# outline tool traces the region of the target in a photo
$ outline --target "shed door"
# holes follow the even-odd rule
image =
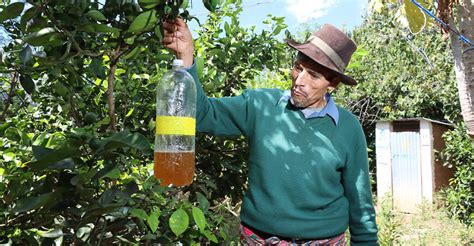
[[[417,120],[418,127],[408,127],[405,125],[398,127],[394,124],[391,139],[392,161],[393,198],[394,206],[398,209],[404,212],[408,212],[412,213],[416,212],[416,207],[422,200],[421,175],[420,148],[419,122]],[[410,122],[401,122],[405,124],[410,124]]]

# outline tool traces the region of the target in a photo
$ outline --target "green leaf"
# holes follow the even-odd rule
[[[133,21],[130,25],[128,32],[135,33],[145,31],[147,31],[155,26],[158,20],[156,16],[156,11],[154,10],[149,10],[138,15]]]
[[[132,58],[137,54],[140,49],[140,47],[138,46],[136,47],[129,52],[124,55],[123,57],[124,59],[128,59]]]
[[[189,4],[189,0],[183,0],[180,6],[180,8],[185,9],[187,8]]]
[[[53,35],[58,34],[53,28],[49,27],[40,30],[36,32],[32,33],[25,37],[25,42],[34,46],[42,46],[47,44],[53,41],[55,36]]]
[[[35,88],[35,84],[34,82],[29,75],[20,75],[20,83],[25,91],[29,94],[32,94],[34,92]]]
[[[96,31],[94,27],[94,23],[92,23],[90,24],[82,25],[78,28],[79,30],[91,33],[94,33]]]
[[[99,24],[96,23],[92,24],[93,27],[96,32],[104,33],[108,33],[119,34],[121,30],[121,29],[109,26],[105,24]]]
[[[6,129],[4,135],[6,138],[12,141],[19,142],[21,141],[21,136],[20,132],[17,128],[13,127],[10,127]]]
[[[16,154],[12,152],[6,152],[8,153],[3,153],[3,160],[7,162],[12,161],[16,156]]]
[[[93,9],[93,10],[88,11],[85,15],[86,16],[91,19],[98,21],[100,21],[107,20],[107,19],[102,12]]]
[[[6,122],[0,125],[0,135],[3,135],[8,128],[10,127],[11,123],[12,122]]]
[[[192,207],[192,214],[195,222],[199,229],[202,231],[206,228],[207,223],[203,212],[202,210],[196,207]]]
[[[114,168],[109,172],[105,175],[102,177],[108,177],[114,179],[116,179],[120,177],[120,169],[117,167]]]
[[[230,36],[232,32],[230,28],[230,26],[228,22],[225,22],[224,25],[224,29],[228,37],[229,36]]]
[[[33,56],[33,51],[29,45],[27,45],[21,50],[20,55],[20,60],[23,64],[23,65],[29,61],[30,61]]]
[[[206,230],[202,232],[206,237],[207,238],[211,241],[215,243],[218,243],[217,237],[209,231],[207,230]]]
[[[197,199],[199,204],[199,208],[203,211],[207,211],[209,208],[209,203],[207,199],[204,195],[199,192],[197,192]]]
[[[92,230],[92,228],[88,227],[82,227],[78,229],[76,233],[77,237],[80,238],[81,238],[86,235],[89,235]]]
[[[76,148],[64,148],[62,149],[58,149],[50,152],[46,154],[40,159],[36,161],[32,162],[26,165],[34,171],[40,171],[52,166],[52,168],[65,168],[65,166],[70,166],[71,158],[70,160],[67,158],[77,157],[82,153]],[[65,162],[59,162],[64,161]]]
[[[104,206],[112,203],[116,195],[116,190],[114,189],[106,189],[99,198],[98,201],[100,205]]]
[[[24,8],[24,3],[22,2],[16,2],[9,5],[5,8],[3,10],[0,14],[0,22],[4,22],[6,20],[12,19],[18,17],[22,12]]]
[[[220,0],[203,0],[204,5],[209,11],[214,12],[217,8],[219,1]]]
[[[135,41],[135,39],[138,37],[135,35],[131,37],[125,39],[125,43],[130,44],[128,45],[133,45]]]
[[[411,32],[415,34],[420,32],[431,20],[431,18],[427,17],[418,7],[409,0],[404,0],[404,3],[406,15],[409,25]],[[422,6],[426,8],[427,8],[429,4],[423,3],[423,1],[419,1]]]
[[[158,5],[162,3],[163,0],[139,0],[139,5],[144,8],[146,9],[150,9],[153,8]]]
[[[84,218],[81,222],[88,223],[89,219],[92,223],[92,221],[96,220],[97,216],[115,212],[120,209],[123,208],[124,204],[120,203],[114,203],[104,207],[100,207],[95,209],[89,210],[87,211],[83,217]]]
[[[138,149],[146,152],[151,149],[151,145],[145,136],[139,133],[131,133],[127,130],[117,133],[110,137],[102,140],[101,144],[100,151],[104,151],[111,150],[124,147],[129,147]]]
[[[162,32],[161,30],[161,26],[159,25],[157,25],[154,30],[154,33],[156,37],[157,37],[159,42],[161,42],[163,38]]]
[[[189,225],[189,217],[186,212],[182,209],[177,209],[170,217],[169,222],[169,226],[173,233],[177,236],[181,235],[182,233],[186,231]]]
[[[131,208],[130,214],[134,217],[136,217],[141,219],[145,221],[148,219],[147,213],[142,209],[133,208],[132,210]]]
[[[199,57],[197,57],[195,58],[196,62],[196,67],[198,74],[199,79],[202,79],[203,77],[204,62],[203,58]]]
[[[158,227],[159,223],[159,218],[161,214],[161,212],[158,208],[157,210],[152,211],[148,217],[147,220],[148,225],[149,225],[152,232],[155,233]]]
[[[77,175],[72,178],[71,177],[70,183],[75,186],[81,186],[87,182],[89,182],[92,178],[97,172],[97,170],[95,169],[91,169],[90,171]]]
[[[57,162],[53,164],[48,167],[50,169],[73,169],[75,168],[75,164],[72,158],[68,158]]]
[[[286,25],[278,25],[273,32],[272,35],[276,35],[275,36],[279,34],[283,29],[287,27]]]
[[[49,238],[55,238],[63,236],[64,234],[62,230],[58,228],[47,231],[43,231],[37,230],[35,229],[36,234],[40,236],[40,237]]]
[[[127,118],[127,117],[131,116],[134,110],[134,108],[131,108],[128,112],[125,117]]]
[[[107,162],[107,163],[104,167],[96,173],[92,179],[95,180],[97,180],[103,177],[109,173],[118,166],[116,165],[118,164],[114,163]]]
[[[59,196],[59,194],[56,190],[56,192],[52,192],[40,195],[41,196],[30,197],[19,200],[16,204],[12,211],[12,213],[20,213],[32,210],[37,209],[51,202],[56,200]]]
[[[98,78],[105,79],[106,75],[106,69],[104,65],[102,64],[102,60],[98,58],[93,58],[91,61],[90,65],[89,63],[89,69],[93,70],[92,71]]]
[[[38,8],[35,6],[34,6],[25,11],[25,12],[21,17],[20,24],[23,31],[26,28],[27,22],[35,16],[36,16],[38,12]]]

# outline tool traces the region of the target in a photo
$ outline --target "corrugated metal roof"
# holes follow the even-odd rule
[[[447,122],[437,121],[439,120],[434,120],[422,117],[417,117],[419,118],[408,118],[392,120],[386,119],[382,119],[375,121],[378,122],[395,122],[412,121],[418,121],[423,120],[438,124],[447,126],[452,127],[453,127],[453,124]]]

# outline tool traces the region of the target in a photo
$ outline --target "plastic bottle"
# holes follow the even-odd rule
[[[154,176],[160,181],[162,186],[174,185],[175,186],[182,186],[191,184],[193,179],[195,167],[195,136],[196,122],[195,118],[196,110],[196,90],[194,81],[192,77],[187,71],[183,70],[183,60],[174,60],[172,69],[164,73],[157,85],[156,110],[156,126],[154,156]]]

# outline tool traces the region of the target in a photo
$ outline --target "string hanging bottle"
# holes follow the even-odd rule
[[[183,70],[183,60],[174,59],[172,69],[164,73],[157,85],[156,108],[156,126],[154,156],[154,176],[160,181],[162,186],[172,185],[177,186],[182,186],[191,184],[193,179],[195,166],[195,136],[196,122],[195,118],[196,110],[196,90],[194,81],[192,77],[187,71]]]

